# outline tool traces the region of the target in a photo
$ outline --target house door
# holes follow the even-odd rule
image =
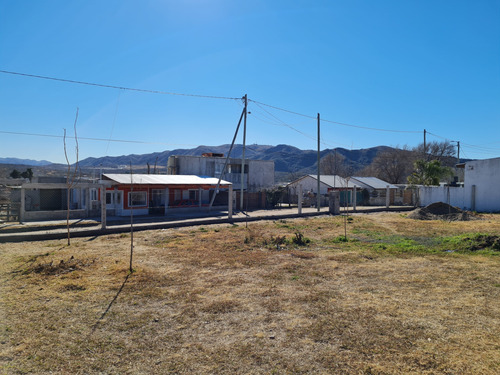
[[[123,197],[123,191],[119,190],[116,190],[112,191],[106,191],[106,209],[109,210],[111,215],[115,214],[116,215],[121,215],[122,210],[123,206],[122,207]]]
[[[165,210],[165,190],[163,189],[152,189],[151,193],[150,212],[150,213],[157,214],[163,214]]]

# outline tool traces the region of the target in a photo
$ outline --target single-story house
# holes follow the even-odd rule
[[[219,178],[190,175],[112,174],[103,174],[101,181],[107,185],[105,201],[108,215],[123,216],[129,215],[132,208],[135,215],[157,214],[165,215],[169,212],[189,209],[200,210],[204,207],[208,207],[219,182]],[[227,181],[221,180],[218,188],[229,190],[216,195],[214,203],[218,208],[232,210],[233,200],[228,198],[232,196],[232,184]]]
[[[403,200],[404,190],[400,189],[394,185],[375,177],[350,177],[350,182],[362,190],[366,190],[367,194],[362,194],[362,200],[358,202],[362,205],[362,203],[373,206],[381,206],[386,205],[386,198],[388,189],[390,194],[389,203],[390,205],[399,204],[397,205],[403,204]]]
[[[340,204],[343,205],[344,203],[351,204],[354,190],[356,191],[356,201],[358,205],[387,205],[386,197],[388,188],[390,193],[389,204],[404,204],[403,200],[404,190],[375,177],[353,177],[345,178],[335,175],[320,175],[320,194],[325,197],[329,191],[340,191]],[[314,196],[318,188],[317,175],[309,174],[289,183],[288,186],[290,196],[297,196],[300,187],[304,196]]]
[[[321,204],[323,207],[326,203],[326,197],[329,191],[334,190],[343,192],[340,196],[340,203],[344,205],[346,198],[349,205],[351,201],[352,192],[354,188],[354,184],[348,179],[335,175],[320,175],[320,194],[323,198]],[[302,191],[305,205],[307,206],[309,199],[313,205],[316,203],[315,198],[318,188],[318,182],[317,175],[309,174],[287,184],[290,199],[296,198],[300,191]]]

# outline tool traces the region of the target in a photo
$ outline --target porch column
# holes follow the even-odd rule
[[[200,209],[202,206],[202,190],[200,187],[198,190],[199,204]]]
[[[386,208],[389,208],[390,202],[390,189],[389,185],[387,185],[386,190]]]
[[[229,185],[228,202],[228,219],[231,220],[232,220],[233,208],[233,186],[231,185]]]
[[[106,229],[106,189],[104,185],[101,185],[100,189],[101,207],[101,229],[104,230]]]
[[[353,212],[356,211],[357,197],[356,191],[357,187],[355,184],[353,187],[353,197],[352,202]]]
[[[298,187],[298,214],[301,215],[302,213],[302,202],[303,196],[302,185],[300,184],[296,187]]]
[[[22,185],[21,188],[21,198],[19,212],[19,222],[22,223],[24,222],[25,212],[25,189]]]
[[[90,187],[88,187],[84,190],[85,192],[85,200],[86,204],[85,205],[85,209],[86,215],[84,215],[88,218],[89,216],[90,204]]]
[[[169,203],[169,188],[165,188],[165,202],[164,211],[164,215],[168,215],[167,214]]]

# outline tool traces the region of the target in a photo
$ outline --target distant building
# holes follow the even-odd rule
[[[400,189],[396,186],[374,177],[353,177],[345,178],[335,175],[320,175],[320,193],[323,197],[330,191],[340,191],[340,204],[351,204],[354,191],[356,191],[356,200],[358,204],[375,205],[386,205],[387,190],[389,190],[390,197],[389,200],[390,204],[403,204],[403,189]],[[317,192],[318,185],[317,180],[317,175],[310,174],[293,181],[287,185],[290,196],[296,196],[301,188],[303,196],[314,196]],[[364,190],[367,196],[363,193]]]
[[[387,191],[389,191],[389,205],[404,205],[404,189],[400,189],[398,186],[394,185],[375,177],[350,177],[350,182],[368,193],[367,197],[362,197],[361,203],[364,199],[364,203],[373,206],[382,206],[386,204]]]
[[[341,191],[340,198],[340,203],[342,204],[346,203],[350,204],[351,203],[354,186],[349,180],[337,175],[320,175],[320,195],[322,196],[321,203],[322,206],[327,205],[326,198],[328,191],[333,190]],[[290,200],[294,203],[296,203],[298,194],[301,190],[304,198],[304,205],[316,205],[316,197],[318,185],[317,175],[309,174],[289,183],[287,186],[289,192]]]
[[[202,156],[194,156],[178,155],[169,157],[167,166],[169,175],[194,175],[220,178],[233,184],[234,191],[240,191],[242,182],[241,178],[242,176],[242,159],[236,158],[229,158],[226,168],[223,173],[224,166],[226,159],[223,154],[207,153]],[[274,186],[274,161],[245,159],[243,183],[244,189],[249,192],[255,192]]]

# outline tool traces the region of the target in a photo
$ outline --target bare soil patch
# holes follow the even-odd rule
[[[65,240],[8,244],[0,244],[0,364],[4,374],[50,373],[59,374],[170,374],[299,374],[304,373],[331,374],[500,374],[500,259],[496,250],[500,228],[500,215],[484,215],[483,220],[466,222],[410,221],[401,214],[355,215],[349,222],[345,241],[343,217],[329,217],[251,223],[248,227],[224,225],[142,232],[134,234],[135,248],[134,273],[128,274],[129,235],[112,235],[91,239],[74,239],[71,246],[65,246]],[[446,251],[460,245],[463,253]],[[470,243],[480,244],[481,249],[469,248]]]
[[[419,220],[435,220],[458,221],[462,221],[475,220],[479,219],[479,216],[475,215],[471,212],[461,210],[461,209],[442,202],[436,202],[424,207],[416,209],[409,214],[408,218]]]

